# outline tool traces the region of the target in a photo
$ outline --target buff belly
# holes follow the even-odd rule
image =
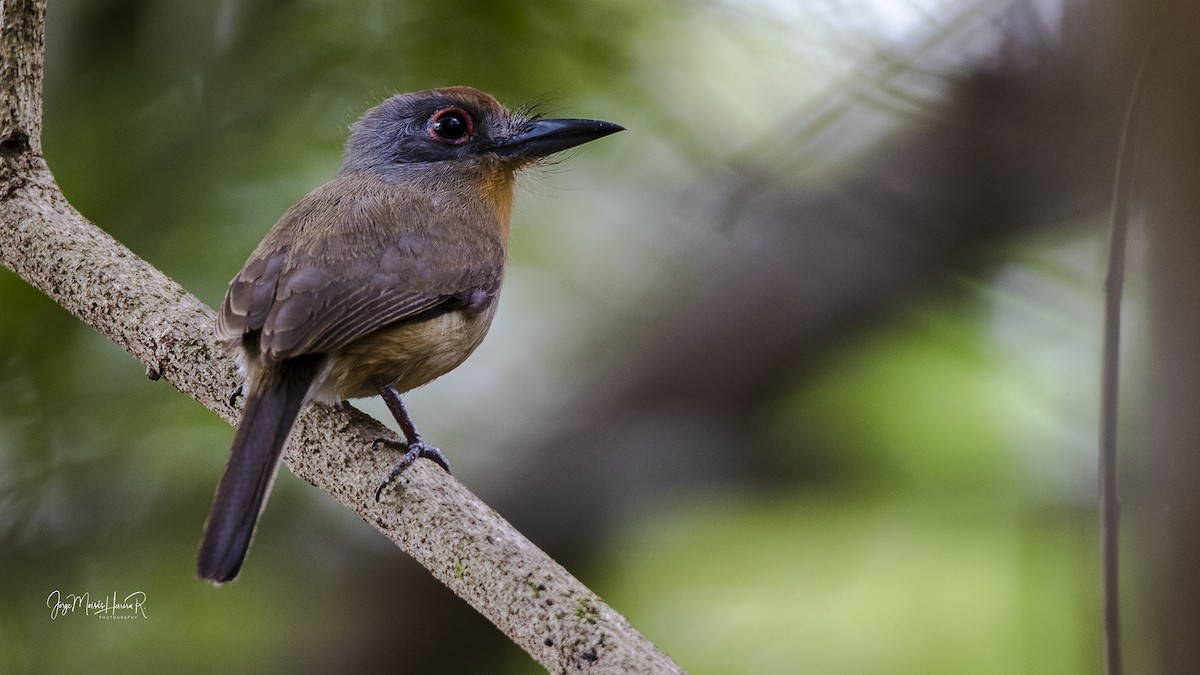
[[[495,308],[494,303],[482,312],[452,311],[427,320],[403,323],[376,331],[347,345],[332,357],[326,368],[327,375],[320,379],[312,394],[314,399],[329,402],[378,395],[376,380],[390,384],[401,393],[427,383],[457,367],[479,346],[488,331]]]

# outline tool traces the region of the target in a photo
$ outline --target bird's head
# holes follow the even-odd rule
[[[584,119],[550,119],[535,115],[511,112],[486,93],[469,87],[450,87],[393,96],[366,112],[355,124],[346,146],[341,172],[370,172],[385,176],[409,176],[446,171],[500,171],[509,173],[549,155],[622,130],[621,126],[608,122]]]

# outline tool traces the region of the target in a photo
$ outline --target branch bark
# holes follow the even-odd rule
[[[379,423],[356,410],[314,405],[301,416],[285,459],[292,472],[334,497],[390,538],[551,672],[676,673],[684,672],[617,613],[449,475],[429,462],[416,462],[381,502],[374,501],[374,487],[398,458],[393,453],[370,450],[372,440],[390,433]],[[237,383],[235,368],[212,337],[215,312],[82,216],[68,204],[40,153],[45,0],[0,0],[0,98],[0,262],[145,364],[150,378],[164,379],[232,424],[239,414],[228,398]]]

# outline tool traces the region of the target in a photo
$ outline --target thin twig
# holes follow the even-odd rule
[[[1118,149],[1110,217],[1109,256],[1105,286],[1105,307],[1101,394],[1101,419],[1099,465],[1099,489],[1102,562],[1104,657],[1106,675],[1121,675],[1123,671],[1120,624],[1119,593],[1119,538],[1120,510],[1117,479],[1117,430],[1121,312],[1124,279],[1130,196],[1136,157],[1134,135],[1142,83],[1152,51],[1148,47],[1142,58],[1130,92]]]

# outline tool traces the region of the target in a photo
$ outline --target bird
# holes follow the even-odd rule
[[[198,577],[220,585],[238,577],[296,418],[308,401],[333,403],[380,394],[404,434],[404,441],[375,441],[404,449],[404,454],[376,490],[375,497],[419,456],[450,470],[444,454],[421,438],[400,396],[458,367],[482,342],[496,311],[506,258],[517,172],[562,151],[625,129],[620,125],[600,120],[545,117],[525,109],[511,112],[491,96],[474,88],[457,86],[395,95],[365,112],[352,126],[337,175],[290,207],[268,232],[230,284],[217,317],[215,333],[223,348],[234,354],[242,380],[243,409],[204,529],[196,565]]]

